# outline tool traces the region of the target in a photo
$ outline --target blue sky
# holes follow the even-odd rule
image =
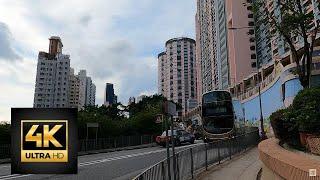
[[[144,94],[152,94],[157,92],[157,54],[164,50],[165,41],[171,38],[183,36],[194,38],[195,32],[194,18],[196,9],[196,0],[139,0],[135,1],[129,0],[67,0],[57,0],[53,1],[45,0],[30,0],[26,1],[16,0],[0,0],[0,7],[0,115],[0,121],[10,121],[10,107],[32,107],[34,90],[37,59],[38,51],[48,51],[48,38],[53,35],[61,36],[64,46],[63,53],[71,55],[71,65],[75,70],[86,69],[89,76],[91,76],[97,87],[97,104],[102,104],[104,87],[106,82],[115,83],[115,91],[121,102],[127,103],[129,97]]]

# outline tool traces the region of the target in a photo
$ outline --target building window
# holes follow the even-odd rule
[[[249,35],[253,35],[254,34],[254,30],[252,29],[250,29],[248,33]]]
[[[256,59],[256,54],[251,54],[251,59]]]

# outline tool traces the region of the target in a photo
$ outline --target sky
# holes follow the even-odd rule
[[[122,103],[126,104],[130,96],[136,96],[144,94],[149,95],[157,93],[157,55],[164,50],[165,43],[168,39],[181,36],[195,38],[195,24],[194,19],[196,8],[196,0],[94,0],[57,0],[53,1],[49,0],[0,0],[0,121],[10,121],[11,107],[32,107],[36,75],[37,57],[39,51],[48,51],[49,36],[60,36],[64,45],[62,53],[71,55],[71,65],[77,73],[80,69],[86,69],[88,74],[93,80],[97,87],[96,98],[96,104],[103,104],[105,82],[114,83],[115,92]]]

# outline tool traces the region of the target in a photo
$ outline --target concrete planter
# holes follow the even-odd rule
[[[310,135],[311,136],[313,135],[305,132],[299,132],[300,137],[300,141],[301,145],[302,145],[306,147],[307,145],[307,139]]]
[[[311,153],[318,155],[320,155],[320,136],[308,136],[306,142],[307,142],[307,146]]]
[[[262,168],[262,172],[261,179],[264,180],[278,180],[282,179],[291,180],[316,180],[320,179],[320,163],[318,160],[312,159],[302,154],[296,153],[285,149],[279,145],[279,140],[274,138],[270,138],[270,139],[263,141],[258,145],[259,153],[259,157],[263,164]],[[317,172],[315,173],[311,172]]]

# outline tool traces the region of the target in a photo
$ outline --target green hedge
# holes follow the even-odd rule
[[[275,136],[282,141],[290,145],[296,146],[300,146],[299,136],[299,132],[303,132],[313,134],[320,134],[320,88],[314,88],[310,89],[305,89],[299,92],[295,98],[291,106],[285,109],[282,109],[275,112],[270,116],[271,125],[274,131]]]

